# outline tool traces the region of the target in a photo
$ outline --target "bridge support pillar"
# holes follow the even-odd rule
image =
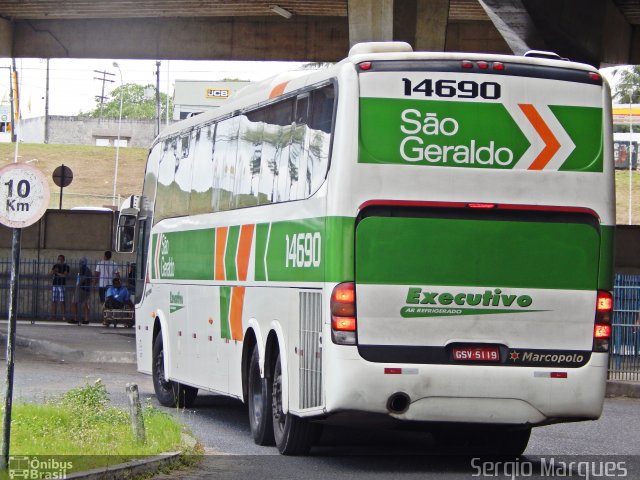
[[[13,57],[13,40],[14,32],[13,23],[7,20],[0,18],[0,57]]]
[[[434,51],[444,51],[445,45],[449,6],[449,0],[348,0],[349,31],[349,42],[351,46],[356,43],[370,41],[389,41],[394,40],[405,41],[411,44],[415,50]]]

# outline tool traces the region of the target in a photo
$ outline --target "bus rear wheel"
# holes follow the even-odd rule
[[[261,445],[274,445],[274,436],[271,411],[272,387],[270,379],[265,375],[263,379],[260,374],[258,345],[256,345],[253,350],[249,366],[248,377],[248,406],[249,418],[252,435],[256,444]]]
[[[157,399],[161,405],[169,407],[191,407],[197,398],[198,389],[165,379],[164,362],[164,353],[162,335],[158,334],[153,344],[152,373],[153,384]]]
[[[272,401],[273,431],[276,445],[280,453],[284,455],[306,455],[309,451],[316,436],[316,426],[305,419],[295,416],[290,413],[284,413],[282,406],[282,372],[280,355],[279,353],[274,368],[272,388]]]

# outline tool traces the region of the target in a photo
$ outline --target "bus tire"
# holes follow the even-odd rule
[[[155,393],[160,404],[167,407],[191,407],[197,398],[198,389],[165,379],[164,370],[164,355],[162,335],[158,334],[153,344],[152,371],[152,376]]]
[[[280,354],[278,354],[272,378],[272,401],[273,429],[276,446],[281,454],[286,455],[307,455],[316,436],[316,426],[305,419],[295,416],[290,413],[284,414],[282,410],[282,371],[281,367]]]
[[[272,392],[272,385],[269,378],[265,375],[263,379],[260,374],[258,345],[256,345],[253,350],[250,361],[248,373],[248,407],[249,419],[252,435],[255,443],[259,445],[275,445],[271,410]]]

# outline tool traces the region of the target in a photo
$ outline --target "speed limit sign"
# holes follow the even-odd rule
[[[50,199],[50,193],[47,179],[38,169],[25,164],[12,163],[0,169],[0,224],[13,228],[24,228],[38,221],[45,212],[48,207]]]

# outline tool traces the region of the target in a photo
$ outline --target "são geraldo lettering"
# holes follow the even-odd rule
[[[449,117],[439,118],[437,113],[423,113],[416,109],[406,109],[401,114],[402,123],[400,129],[406,135],[400,144],[400,155],[405,161],[413,163],[423,161],[435,164],[439,163],[443,164],[452,163],[461,164],[496,165],[507,167],[513,162],[514,156],[513,151],[506,147],[497,147],[492,139],[488,145],[478,145],[475,140],[471,140],[469,145],[441,145],[427,142],[423,137],[418,135],[441,137],[452,137],[460,130],[460,124],[456,119]]]

